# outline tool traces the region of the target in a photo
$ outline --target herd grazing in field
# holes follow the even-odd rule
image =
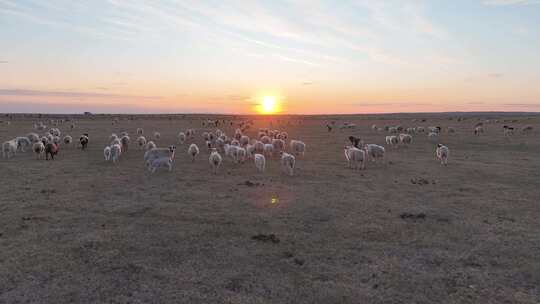
[[[299,139],[290,139],[286,130],[273,129],[270,121],[270,127],[253,130],[253,120],[232,121],[205,119],[201,122],[203,127],[200,131],[193,128],[179,131],[174,143],[167,147],[158,147],[155,142],[160,142],[162,137],[159,131],[153,130],[147,139],[143,128],[136,128],[136,139],[133,143],[138,151],[142,151],[144,164],[149,171],[154,173],[162,167],[172,172],[177,151],[183,147],[192,163],[200,160],[202,153],[207,152],[210,171],[217,175],[226,161],[236,166],[251,162],[255,170],[261,173],[265,172],[268,161],[277,159],[282,173],[293,177],[297,160],[306,156],[306,143]],[[450,153],[449,147],[440,142],[441,133],[456,134],[456,128],[451,126],[444,128],[440,126],[414,126],[404,127],[400,125],[371,126],[371,131],[377,134],[383,133],[385,146],[373,143],[366,143],[360,138],[353,135],[347,137],[342,133],[355,131],[358,127],[355,123],[330,121],[326,126],[328,132],[338,131],[338,136],[342,136],[351,143],[344,147],[344,155],[350,169],[366,170],[368,162],[384,164],[387,151],[410,146],[421,136],[425,136],[434,146],[436,159],[443,165],[447,166]],[[5,141],[2,145],[3,158],[11,158],[20,152],[32,151],[38,159],[53,160],[59,154],[61,145],[67,148],[75,144],[72,135],[66,135],[61,139],[62,133],[58,127],[69,121],[69,131],[76,129],[75,121],[68,120],[50,120],[50,128],[41,121],[33,124],[34,132]],[[118,135],[113,132],[108,139],[109,144],[102,149],[105,162],[119,163],[123,155],[130,151],[131,139],[129,132],[123,132]],[[517,134],[530,135],[534,128],[528,124],[519,128],[506,124],[502,128],[503,137],[513,136]],[[477,123],[472,127],[472,135],[484,136],[487,123],[515,123],[518,120],[491,121],[485,120]],[[85,151],[90,143],[90,134],[84,133],[79,136],[78,147]],[[199,135],[204,145],[199,147],[194,141]],[[116,117],[112,122],[113,125],[120,123]],[[228,135],[224,129],[235,130]],[[418,121],[413,119],[413,124]],[[283,122],[278,119],[278,124]]]

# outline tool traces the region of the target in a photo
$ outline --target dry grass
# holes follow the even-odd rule
[[[296,177],[281,175],[276,159],[268,161],[266,174],[259,174],[252,163],[235,166],[227,159],[216,177],[211,172],[202,139],[196,137],[202,153],[194,164],[185,152],[187,145],[180,147],[173,172],[160,171],[152,176],[145,170],[141,152],[134,147],[115,165],[103,161],[102,150],[111,132],[129,131],[134,141],[136,127],[143,127],[148,135],[156,130],[161,132],[160,147],[174,143],[178,131],[191,127],[201,128],[194,116],[171,120],[152,117],[124,120],[112,127],[109,119],[80,119],[73,134],[90,133],[89,150],[62,147],[56,161],[37,161],[31,153],[21,154],[10,160],[0,160],[1,187],[0,210],[0,303],[97,303],[540,303],[540,208],[538,204],[540,168],[540,143],[537,135],[503,138],[502,124],[487,124],[487,136],[474,137],[471,132],[475,119],[458,122],[443,116],[427,117],[427,122],[411,122],[412,116],[342,117],[359,125],[357,130],[328,133],[322,117],[305,117],[302,123],[284,127],[291,137],[304,140],[308,148],[306,156],[297,160]],[[371,132],[371,123],[393,125],[400,121],[405,126],[451,125],[457,128],[457,134],[443,134],[441,140],[452,149],[448,167],[441,167],[434,157],[435,144],[428,142],[425,134],[416,136],[411,147],[388,151],[388,163],[383,166],[368,165],[367,170],[359,172],[347,169],[342,150],[348,136],[354,134],[369,142],[383,144],[385,135]],[[9,126],[0,126],[1,141],[32,131],[30,119],[17,119]],[[540,118],[519,117],[516,126],[526,123],[540,129]],[[256,128],[268,125],[263,120],[256,120]],[[68,123],[62,129],[66,134]]]

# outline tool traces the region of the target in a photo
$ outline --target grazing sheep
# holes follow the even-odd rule
[[[155,140],[159,140],[161,138],[161,134],[158,132],[154,132],[154,135],[153,136]]]
[[[425,132],[425,128],[420,126],[419,125],[416,129],[416,132],[420,133],[424,133]]]
[[[439,126],[429,126],[428,129],[429,132],[435,133],[439,134],[437,133],[441,133],[441,127]]]
[[[137,132],[136,130],[137,135],[143,135],[144,134],[144,130],[141,128],[137,128]]]
[[[412,127],[410,127],[406,129],[406,133],[409,134],[415,134],[416,132],[416,128]]]
[[[59,148],[57,144],[53,143],[47,143],[45,146],[45,152],[46,160],[50,159],[47,157],[50,155],[52,160],[54,160],[54,156],[58,154],[59,150]]]
[[[111,149],[111,158],[113,162],[114,163],[118,162],[123,150],[122,151],[122,146],[118,144],[114,144],[116,145],[112,145],[110,151]]]
[[[197,145],[195,144],[191,144],[188,149],[187,153],[192,157],[192,162],[194,162],[196,157],[199,153],[199,149]]]
[[[441,144],[438,144],[437,147],[436,151],[436,155],[437,159],[439,159],[441,163],[441,165],[447,165],[447,163],[449,155],[449,148]]]
[[[45,152],[45,145],[43,142],[39,141],[35,143],[34,143],[32,147],[33,152],[36,154],[36,159],[41,159]]]
[[[360,140],[362,139],[354,136],[349,136],[348,138],[352,145],[357,148],[361,147],[363,144],[362,140]]]
[[[533,129],[533,127],[529,125],[525,126],[521,129],[521,131],[523,134],[527,134],[532,133]]]
[[[345,146],[344,151],[345,156],[350,168],[355,169],[359,169],[361,170],[365,168],[366,154],[367,153],[363,150],[353,146]]]
[[[386,136],[385,138],[386,144],[392,147],[397,147],[399,140],[397,136]]]
[[[171,157],[159,157],[161,158],[157,158],[152,161],[150,166],[149,167],[149,172],[150,170],[152,174],[155,173],[158,168],[163,167],[167,167],[169,172],[171,172],[173,168],[173,163],[174,159]]]
[[[283,172],[291,176],[295,175],[294,174],[295,162],[295,157],[292,155],[285,152],[281,152],[281,161],[280,161],[282,172]]]
[[[367,144],[363,147],[366,153],[366,159],[372,158],[371,159],[371,161],[378,162],[378,160],[380,160],[384,162],[385,152],[385,148],[381,146],[374,144]]]
[[[400,143],[404,145],[408,145],[412,143],[412,136],[408,134],[403,134],[403,133],[399,135],[399,139]]]
[[[16,140],[12,140],[4,142],[2,146],[3,158],[10,158],[15,155],[16,155],[17,148],[17,144]]]
[[[476,126],[474,129],[474,135],[480,136],[480,135],[484,133],[484,129],[482,125],[478,125],[480,126]]]
[[[26,137],[16,137],[15,140],[17,144],[17,149],[21,151],[22,152],[26,152],[26,148],[30,148],[32,145],[31,141]]]
[[[217,172],[222,162],[222,158],[220,154],[218,152],[216,148],[213,148],[211,151],[209,158],[209,162],[214,174],[217,174]]]
[[[82,150],[85,150],[87,145],[89,142],[89,135],[86,133],[82,135],[79,139],[79,141],[81,145]]]
[[[304,156],[305,154],[306,146],[304,142],[297,140],[291,140],[290,145],[291,150],[293,154],[298,156],[299,155]]]
[[[144,155],[144,159],[145,163],[147,166],[151,165],[152,161],[158,158],[165,157],[167,157],[174,158],[176,147],[176,146],[172,145],[174,146],[170,146],[167,148],[157,148],[155,147],[146,151]],[[151,140],[147,145],[151,143],[154,144]]]
[[[503,128],[503,132],[504,136],[510,136],[514,134],[514,128],[506,125],[504,125]]]
[[[130,141],[130,137],[128,135],[124,135],[124,137],[123,135],[120,141],[121,141],[122,152],[123,151],[127,152],[128,150],[129,145]]]
[[[389,127],[388,130],[389,133],[396,134],[398,133],[398,131],[397,127]]]
[[[139,146],[140,149],[142,149],[146,146],[147,142],[146,138],[143,136],[139,136],[136,141],[138,146]]]
[[[254,154],[254,160],[255,166],[259,172],[264,172],[265,170],[266,164],[266,160],[264,155],[260,154]]]
[[[106,146],[104,149],[104,155],[105,161],[109,161],[111,158],[111,148],[110,146]]]
[[[183,144],[186,140],[187,138],[185,133],[181,132],[178,135],[178,140],[179,144]]]
[[[72,141],[73,143],[73,138],[71,136],[67,135],[63,138],[63,141],[66,146],[67,145],[71,145]]]

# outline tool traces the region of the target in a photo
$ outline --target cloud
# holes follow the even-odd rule
[[[501,78],[505,75],[501,73],[491,73],[487,75],[490,77],[493,78]]]
[[[481,3],[485,4],[483,5],[496,6],[500,6],[519,5],[538,4],[540,4],[540,1],[530,0],[487,0]]]
[[[6,64],[10,62],[5,60],[0,60],[0,64]]]
[[[307,81],[309,82],[302,82],[302,85],[311,85],[315,82]]]
[[[109,94],[93,92],[81,92],[59,91],[48,91],[25,89],[0,89],[0,96],[15,96],[48,97],[57,97],[80,98],[127,98],[150,99],[160,99],[160,96],[141,96],[131,95],[113,94]]]

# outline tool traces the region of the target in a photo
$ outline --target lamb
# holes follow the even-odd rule
[[[304,156],[306,148],[306,146],[304,142],[297,140],[291,140],[290,145],[291,150],[293,154],[298,156],[299,155]]]
[[[50,159],[47,157],[50,155],[52,160],[54,160],[54,156],[58,154],[59,150],[59,148],[57,144],[53,143],[47,143],[45,146],[45,152],[46,160]]]
[[[64,144],[69,145],[73,142],[73,138],[71,136],[67,135],[66,135],[63,139]]]
[[[209,159],[210,167],[211,165],[214,174],[217,174],[217,172],[222,162],[222,158],[220,154],[218,152],[216,148],[213,148],[210,154]]]
[[[26,152],[25,149],[25,148],[29,147],[27,148],[31,147],[32,144],[30,140],[26,137],[16,137],[15,140],[17,144],[17,149],[21,151],[22,152]]]
[[[85,150],[87,145],[89,141],[89,135],[86,133],[82,135],[79,139],[80,145],[81,143],[82,150]]]
[[[412,143],[412,136],[408,134],[403,134],[403,133],[399,135],[399,139],[400,143],[404,145],[408,145]]]
[[[194,162],[196,157],[199,153],[199,149],[197,145],[195,144],[191,144],[188,149],[187,153],[192,157],[192,162]]]
[[[139,136],[137,139],[137,143],[140,149],[142,149],[146,146],[147,142],[146,138],[143,136]]]
[[[295,175],[294,174],[295,161],[295,157],[292,155],[285,152],[281,152],[281,161],[280,161],[282,172],[283,172],[291,176]]]
[[[447,163],[449,155],[449,148],[441,144],[438,144],[437,147],[436,151],[436,155],[437,159],[439,159],[441,163],[441,165],[447,165]]]
[[[367,144],[363,147],[366,153],[366,160],[371,157],[371,160],[376,162],[379,160],[384,161],[385,152],[385,148],[381,146],[374,144]]]
[[[45,151],[45,145],[43,142],[39,141],[35,143],[34,143],[32,147],[33,152],[36,154],[36,159],[41,159],[42,155],[44,155]]]
[[[110,146],[106,146],[104,149],[104,155],[105,161],[109,161],[111,158],[111,148]]]
[[[344,153],[349,165],[349,168],[355,169],[359,169],[361,170],[365,168],[366,154],[367,153],[363,150],[353,146],[345,146],[344,151]]]
[[[116,145],[112,145],[110,148],[111,155],[110,155],[113,162],[114,163],[118,162],[123,150],[122,151],[122,146],[118,144],[114,144]]]
[[[144,130],[141,128],[137,128],[137,132],[136,130],[137,135],[143,135],[144,134]]]
[[[151,164],[153,160],[162,157],[173,157],[170,155],[174,155],[176,148],[176,146],[172,145],[174,146],[170,146],[167,148],[157,148],[155,147],[146,151],[144,155],[144,160],[147,166]],[[153,142],[152,141],[148,142],[153,144]]]
[[[16,140],[12,140],[4,142],[2,146],[3,158],[10,158],[15,155],[16,155],[17,148],[17,144]]]
[[[264,155],[260,154],[254,154],[254,160],[255,166],[259,172],[264,172],[265,170],[266,160]]]

